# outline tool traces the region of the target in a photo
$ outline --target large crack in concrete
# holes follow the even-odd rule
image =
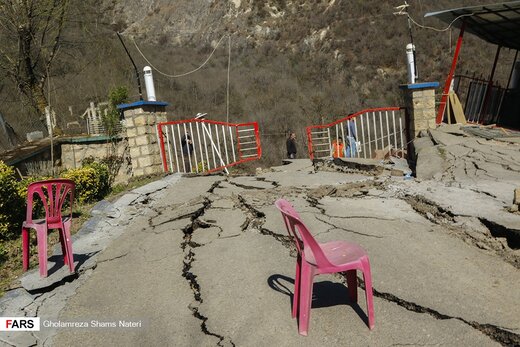
[[[455,319],[460,321],[481,332],[495,341],[498,342],[504,346],[516,346],[520,345],[520,335],[509,331],[505,328],[490,324],[483,324],[473,321],[469,321],[461,317],[447,315],[430,308],[408,301],[402,299],[390,293],[381,292],[374,288],[373,289],[373,295],[377,297],[396,304],[412,312],[428,314],[439,320]],[[361,289],[366,290],[362,279],[358,277]]]
[[[193,293],[194,298],[197,303],[196,305],[189,304],[189,308],[192,312],[193,316],[201,321],[201,331],[206,335],[212,336],[216,337],[219,341],[217,344],[218,346],[235,345],[231,339],[209,330],[206,323],[209,318],[202,314],[199,309],[199,305],[203,303],[203,299],[201,295],[201,289],[196,276],[191,270],[192,264],[195,260],[194,248],[202,246],[192,241],[192,236],[195,231],[200,228],[208,228],[209,224],[199,221],[199,217],[203,216],[207,209],[211,207],[211,202],[209,199],[205,198],[203,206],[192,214],[191,219],[191,223],[182,229],[184,236],[183,240],[180,246],[186,254],[183,261],[182,275],[187,281]],[[219,184],[211,186],[210,190],[214,190]]]
[[[225,181],[231,185],[247,190],[265,190],[269,188],[258,187],[256,186],[251,186],[238,183],[231,180],[229,180]]]
[[[406,195],[401,199],[406,202],[418,213],[432,222],[442,226],[453,235],[479,248],[492,251],[503,260],[509,263],[520,270],[520,256],[514,251],[520,249],[520,235],[517,230],[509,229],[485,218],[479,217],[478,219],[488,231],[490,235],[486,235],[482,238],[477,238],[461,226],[457,225],[456,219],[457,215],[441,207],[434,202],[418,195]],[[500,241],[500,239],[505,240],[505,243]]]
[[[479,218],[482,224],[484,224],[488,229],[493,237],[498,238],[506,238],[508,246],[512,249],[516,250],[520,249],[520,234],[511,229],[509,229],[485,218]]]
[[[246,214],[246,219],[243,224],[242,222],[241,229],[244,232],[249,229],[256,229],[261,232],[261,227],[265,222],[265,214],[262,212],[254,208],[254,207],[247,203],[243,196],[239,194],[237,197],[238,199],[239,205]]]
[[[330,228],[325,231],[320,233],[330,232],[332,230],[341,230],[346,232],[355,234],[368,237],[379,238],[383,238],[383,236],[373,235],[354,231],[354,230],[344,228],[340,227],[337,226],[332,223],[320,218],[319,219],[317,215],[313,216],[319,221],[324,223],[330,226]],[[351,217],[344,217],[347,218],[368,218],[364,216],[358,217],[358,216],[355,216]],[[341,218],[339,217],[327,215],[325,212],[324,215],[330,218]],[[384,220],[393,220],[391,219],[381,219]],[[380,219],[378,218],[373,218],[376,219]]]

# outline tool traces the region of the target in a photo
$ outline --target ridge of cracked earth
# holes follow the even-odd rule
[[[373,345],[411,344],[516,345],[520,344],[518,313],[512,303],[519,300],[507,288],[518,280],[518,259],[517,244],[484,222],[487,218],[456,214],[422,195],[407,193],[413,183],[369,175],[315,172],[307,161],[294,161],[295,168],[279,167],[261,175],[225,178],[220,176],[184,178],[146,200],[146,207],[119,238],[99,255],[96,265],[74,279],[26,297],[22,311],[29,315],[50,310],[50,301],[61,297],[56,291],[69,285],[75,285],[66,305],[54,309],[59,320],[100,319],[129,317],[147,320],[147,330],[112,331],[108,334],[95,331],[63,330],[31,335],[26,345],[61,345],[81,341],[86,345],[117,343],[128,345],[145,344],[208,345],[227,346],[276,344],[297,345],[303,343],[328,345],[366,343]],[[366,326],[365,308],[362,293],[358,304],[350,302],[341,276],[317,276],[315,286],[309,338],[298,337],[296,321],[290,319],[291,294],[296,251],[273,204],[278,197],[285,197],[293,203],[318,240],[345,239],[356,241],[368,250],[372,262],[376,311],[376,329],[370,332]],[[469,265],[468,278],[462,281],[456,276]],[[477,274],[492,281],[472,284]],[[492,303],[485,303],[491,293],[503,298]],[[448,258],[460,261],[452,270],[442,253]],[[403,248],[402,253],[393,254],[392,248]],[[0,339],[8,345],[18,339]],[[511,274],[510,282],[499,275]],[[421,267],[429,272],[413,270]],[[492,261],[493,272],[487,263]],[[483,296],[469,299],[470,295]]]

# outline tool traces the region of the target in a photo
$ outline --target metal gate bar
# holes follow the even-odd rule
[[[403,108],[397,107],[386,107],[382,108],[367,109],[348,116],[329,124],[308,126],[306,129],[307,135],[309,155],[311,159],[318,158],[327,158],[333,156],[333,152],[334,142],[338,142],[340,137],[342,138],[346,152],[338,155],[342,157],[367,158],[373,158],[377,150],[387,148],[401,150],[401,154],[406,149],[404,120],[405,112]]]
[[[249,161],[261,158],[261,150],[258,122],[234,124],[203,119],[190,119],[177,121],[158,123],[157,128],[162,164],[165,172],[193,173],[209,173],[222,170],[227,172],[227,168]]]

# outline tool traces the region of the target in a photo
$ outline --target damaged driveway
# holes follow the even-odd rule
[[[178,178],[155,193],[129,203],[137,212],[125,226],[112,225],[112,231],[124,229],[123,233],[96,256],[96,264],[76,278],[46,290],[18,293],[18,304],[3,305],[4,309],[19,310],[18,315],[34,315],[63,322],[92,321],[109,322],[123,320],[141,322],[140,326],[132,328],[48,328],[30,335],[1,336],[0,340],[9,345],[150,345],[204,346],[303,345],[337,346],[342,345],[451,345],[484,346],[520,344],[520,293],[517,289],[520,282],[518,243],[507,233],[520,224],[520,215],[507,212],[505,220],[487,215],[485,209],[469,211],[451,208],[447,201],[455,192],[441,193],[447,186],[443,181],[411,181],[386,175],[316,171],[308,160],[295,160],[291,164],[260,172],[255,176],[229,177],[219,176]],[[364,294],[361,287],[358,305],[351,302],[341,276],[318,276],[315,280],[309,337],[298,336],[296,320],[291,319],[291,297],[294,285],[295,249],[286,235],[284,224],[273,204],[280,196],[291,201],[318,240],[346,239],[359,243],[368,251],[372,266],[376,325],[372,332],[366,325]],[[482,194],[490,206],[500,205],[500,198]],[[111,221],[124,220],[116,216]]]

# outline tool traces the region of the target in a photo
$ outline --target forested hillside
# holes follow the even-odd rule
[[[401,105],[398,85],[406,82],[405,47],[410,40],[407,16],[393,14],[402,1],[348,1],[344,0],[306,1],[271,0],[267,1],[147,0],[62,0],[67,6],[59,45],[51,65],[41,73],[45,76],[44,91],[45,100],[58,113],[58,125],[65,131],[67,122],[76,121],[92,101],[106,101],[109,89],[119,86],[127,86],[133,99],[139,99],[132,65],[116,35],[120,32],[139,69],[148,64],[136,48],[135,43],[153,66],[158,100],[170,102],[168,110],[170,119],[188,118],[199,112],[208,112],[210,119],[227,120],[228,64],[229,68],[229,121],[259,121],[261,128],[265,164],[278,163],[285,151],[284,138],[289,129],[298,133],[299,156],[305,156],[303,130],[306,125],[327,121],[369,107]],[[412,34],[417,50],[418,81],[443,81],[448,71],[458,30],[439,31],[422,27],[446,28],[447,24],[423,17],[426,12],[486,3],[490,1],[433,1],[411,0],[407,11],[417,23],[412,25]],[[17,87],[16,82],[6,74],[4,68],[0,86],[0,113],[22,138],[29,129],[44,129],[40,110]],[[459,65],[462,70],[487,74],[490,70],[495,48],[467,34]],[[16,51],[16,42],[10,40],[5,26],[0,32],[0,52]],[[211,55],[207,64],[197,71],[180,77],[169,77],[164,75],[181,75],[200,66]],[[499,75],[508,75],[508,63],[500,66]],[[511,59],[512,53],[505,51],[504,60]]]

